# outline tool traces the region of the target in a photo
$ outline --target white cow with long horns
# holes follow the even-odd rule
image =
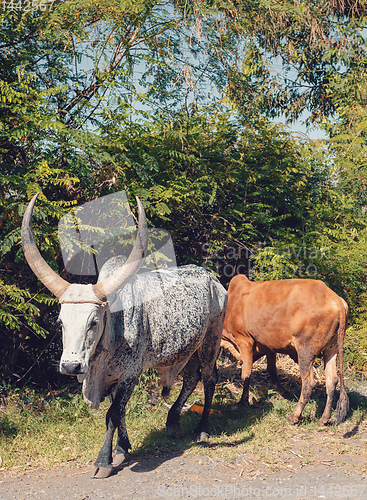
[[[127,459],[130,446],[125,423],[125,407],[141,373],[148,368],[157,368],[163,382],[163,393],[167,394],[177,374],[182,370],[183,382],[181,392],[168,414],[166,428],[169,435],[178,432],[180,411],[201,377],[204,385],[205,403],[201,419],[195,432],[197,439],[205,439],[208,434],[210,408],[217,378],[216,361],[219,350],[227,296],[226,291],[212,273],[203,268],[191,265],[162,271],[137,275],[147,251],[147,223],[141,202],[137,199],[139,212],[138,231],[134,247],[126,262],[117,257],[110,259],[103,267],[96,285],[70,284],[53,271],[39,253],[32,234],[31,221],[37,194],[31,201],[24,215],[22,227],[22,242],[25,256],[32,270],[39,279],[59,300],[61,307],[59,318],[62,327],[63,351],[60,363],[60,373],[77,376],[83,383],[82,391],[85,400],[92,408],[97,408],[102,400],[109,394],[111,403],[106,418],[106,433],[105,440],[94,465],[94,477],[107,477],[112,473],[113,465],[118,465]],[[117,300],[121,302],[120,311],[111,312],[110,303]],[[117,444],[112,452],[112,440],[116,428],[118,432]],[[172,286],[163,286],[162,281],[172,281]]]

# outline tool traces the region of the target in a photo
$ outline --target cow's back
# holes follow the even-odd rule
[[[189,265],[176,268],[171,268],[139,275],[133,278],[119,293],[120,311],[112,314],[112,320],[116,335],[122,335],[129,344],[144,351],[144,363],[145,367],[151,366],[168,365],[179,362],[179,356],[186,357],[188,351],[195,351],[200,344],[209,326],[222,315],[226,304],[227,293],[212,273],[205,269],[194,265]]]
[[[341,306],[341,299],[321,281],[300,279],[258,282],[251,282],[244,276],[237,276],[231,282],[228,292],[228,304],[224,330],[235,336],[240,335],[250,335],[256,342],[278,352],[293,352],[297,342],[312,342],[315,349],[319,343],[322,349],[328,341],[328,335],[332,339],[336,332]],[[318,335],[314,336],[317,329]]]

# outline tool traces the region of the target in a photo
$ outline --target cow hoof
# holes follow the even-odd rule
[[[207,442],[209,439],[209,434],[205,432],[200,432],[197,437],[196,441],[199,442]]]
[[[107,467],[102,467],[94,466],[92,470],[93,474],[92,475],[93,478],[98,479],[102,479],[110,477],[113,471],[113,467],[112,465]]]
[[[294,395],[289,392],[285,390],[281,392],[279,392],[279,395],[282,400],[283,399],[290,400],[294,399]]]
[[[291,415],[286,417],[286,419],[289,424],[294,425],[298,423],[299,421],[299,419],[293,416],[293,414]]]
[[[248,406],[249,406],[249,401],[244,401],[240,400],[239,402],[233,405],[231,405],[230,409],[234,411],[239,410]]]
[[[171,437],[175,435],[179,432],[180,428],[180,424],[178,423],[174,423],[176,424],[172,424],[166,427],[166,433],[168,437]]]
[[[161,396],[164,398],[167,398],[169,396],[171,388],[166,386],[162,388]]]
[[[124,463],[128,462],[130,460],[130,456],[129,453],[123,454],[125,453],[114,453],[112,454],[113,458],[113,466],[115,467],[119,466]]]
[[[331,425],[334,423],[332,419],[330,418],[325,418],[321,417],[318,422],[320,426],[324,426]]]

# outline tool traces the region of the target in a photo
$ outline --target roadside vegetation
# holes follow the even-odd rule
[[[157,384],[157,377],[153,371],[143,375],[128,404],[127,426],[132,447],[131,456],[137,460],[140,456],[172,453],[192,453],[209,457],[230,464],[244,458],[251,465],[259,461],[275,472],[287,467],[288,457],[297,458],[302,465],[332,458],[338,466],[348,465],[357,473],[366,473],[366,448],[364,442],[355,436],[358,432],[367,438],[367,381],[362,384],[363,392],[355,379],[346,378],[350,385],[357,384],[349,392],[351,407],[347,421],[338,426],[319,427],[318,422],[325,403],[325,387],[321,368],[317,369],[318,385],[304,411],[302,422],[296,426],[290,426],[286,421],[286,416],[293,410],[300,388],[300,382],[296,367],[291,360],[284,358],[278,365],[285,384],[295,396],[294,401],[281,399],[274,388],[268,384],[265,363],[256,362],[250,391],[254,403],[248,408],[237,408],[236,403],[241,395],[240,371],[236,364],[223,357],[219,362],[221,378],[215,393],[211,421],[211,436],[206,444],[196,443],[193,439],[194,430],[200,416],[195,412],[203,403],[203,393],[201,383],[189,399],[182,415],[180,433],[173,438],[166,436],[165,425],[168,409],[178,395],[180,384],[176,383],[167,401],[160,397],[160,389]],[[41,393],[30,389],[14,390],[2,395],[0,409],[0,442],[1,470],[23,471],[38,467],[48,468],[60,465],[93,463],[104,439],[106,411],[109,405],[107,398],[98,410],[90,410],[84,402],[77,383],[59,391]],[[355,461],[343,461],[348,455]],[[302,442],[302,449],[296,446]]]
[[[246,273],[251,279],[320,278],[350,304],[349,328],[345,340],[345,365],[358,387],[367,373],[367,106],[367,15],[364,0],[241,1],[63,0],[33,3],[31,11],[16,7],[22,2],[3,0],[0,18],[0,453],[3,467],[47,466],[70,460],[89,461],[101,444],[105,409],[91,412],[81,400],[80,389],[58,373],[57,365],[61,352],[61,333],[57,326],[58,305],[29,269],[21,249],[20,228],[25,208],[33,195],[39,193],[33,219],[33,230],[38,247],[48,264],[68,281],[96,281],[96,277],[69,276],[65,270],[58,239],[58,222],[70,209],[113,192],[125,190],[134,211],[136,195],[142,200],[150,225],[171,232],[178,264],[201,264],[212,270],[226,287],[235,273]],[[269,392],[259,407],[232,413],[233,398],[226,385],[219,384],[214,405],[225,417],[213,412],[214,444],[201,448],[182,435],[176,447],[230,458],[253,446],[259,451],[269,438],[288,434],[284,419],[292,404]],[[176,448],[164,435],[165,403],[150,400],[157,392],[149,378],[143,378],[129,406],[128,423],[136,453],[149,453]],[[316,431],[317,395],[307,406],[304,422],[298,427],[303,436]],[[365,422],[365,397],[354,397],[346,428]],[[306,134],[288,131],[294,120],[304,120],[305,126],[321,128],[325,135],[323,140],[310,140]],[[183,429],[193,429],[195,415],[188,411],[183,418]],[[334,428],[323,430],[329,437]]]

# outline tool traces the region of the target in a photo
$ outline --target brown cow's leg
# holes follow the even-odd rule
[[[220,346],[223,348],[228,350],[231,354],[233,356],[239,361],[241,360],[241,357],[237,347],[233,343],[228,341],[228,340],[222,338]]]
[[[277,390],[281,396],[282,397],[288,399],[292,397],[290,393],[284,388],[279,379],[277,375],[276,362],[276,353],[270,351],[266,354],[267,360],[267,370],[269,375],[272,382],[276,386]]]
[[[324,352],[324,357],[323,355],[324,362],[326,385],[327,400],[323,414],[319,421],[320,424],[325,425],[331,422],[331,413],[333,398],[338,381],[337,368],[336,364],[337,354],[335,348]]]
[[[253,347],[254,343],[251,338],[245,339],[241,338],[237,343],[241,354],[242,364],[242,370],[241,375],[243,382],[243,390],[241,398],[237,406],[249,406],[249,389],[250,379],[253,363]]]
[[[314,379],[313,370],[314,356],[311,361],[309,358],[304,360],[302,356],[299,356],[299,364],[300,372],[302,383],[302,388],[300,398],[295,409],[291,415],[287,417],[287,421],[291,424],[296,424],[299,420],[304,408],[308,401],[312,393],[315,383]]]

